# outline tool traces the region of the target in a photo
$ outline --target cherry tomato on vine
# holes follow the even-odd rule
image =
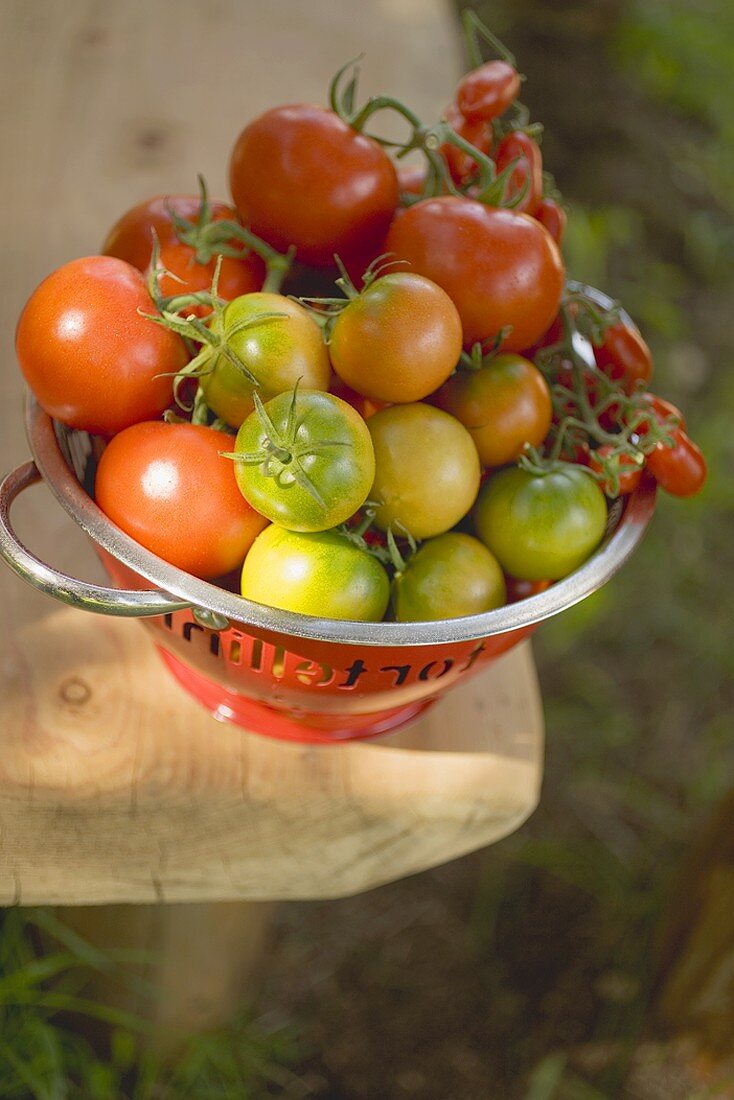
[[[558,246],[562,245],[567,225],[567,213],[553,198],[541,198],[534,212],[534,216],[544,227]]]
[[[498,173],[507,170],[513,162],[517,162],[510,172],[505,190],[505,203],[509,203],[518,196],[523,196],[511,206],[515,211],[536,215],[542,197],[543,187],[543,171],[542,156],[539,146],[527,133],[517,130],[506,134],[499,143],[495,155],[495,161]]]
[[[348,302],[334,320],[329,341],[329,356],[336,374],[354,390],[380,402],[407,403],[421,400],[439,387],[454,370],[462,350],[462,326],[456,307],[443,289],[425,277],[409,272],[397,271],[377,278]]]
[[[135,424],[116,435],[104,450],[96,472],[95,495],[100,509],[120,528],[153,553],[177,567],[204,579],[219,576],[239,567],[253,541],[269,522],[243,499],[236,484],[232,463],[220,455],[230,437],[210,428],[183,423],[170,424],[158,421]]]
[[[450,532],[428,540],[409,558],[404,569],[398,572],[393,581],[392,597],[396,620],[401,622],[439,620],[477,614],[491,610],[504,604],[506,593],[503,573],[495,557],[478,539],[463,533]]]
[[[282,252],[295,245],[299,262],[319,266],[331,266],[335,252],[346,263],[351,256],[378,255],[400,196],[395,166],[377,142],[357,132],[332,111],[317,106],[298,104],[272,108],[248,124],[236,140],[230,163],[230,187],[239,214],[253,232]]]
[[[341,620],[380,621],[386,612],[390,594],[390,583],[385,569],[371,554],[350,542],[338,532],[295,533],[272,524],[257,538],[245,559],[241,579],[241,592],[244,597],[265,605],[303,614]]]
[[[152,256],[154,231],[161,245],[178,240],[171,212],[188,221],[197,225],[201,208],[201,195],[159,195],[138,204],[125,213],[110,230],[101,248],[102,254],[117,257],[131,264],[143,273],[148,267]],[[213,221],[238,220],[234,208],[222,202],[209,200],[210,217]]]
[[[656,394],[650,392],[646,392],[640,395],[640,404],[637,411],[641,413],[643,409],[648,409],[657,423],[662,424],[668,421],[674,426],[685,432],[686,426],[682,412],[675,405]],[[636,419],[635,430],[640,435],[645,435],[650,429],[650,423],[648,419]]]
[[[37,287],[26,304],[17,325],[16,342],[18,361],[28,384],[45,411],[64,424],[96,434],[111,435],[136,422],[159,416],[172,400],[172,374],[182,369],[188,357],[182,340],[141,314],[156,314],[142,274],[125,261],[105,256],[92,256],[71,261],[54,271]]]
[[[293,531],[310,532],[327,530],[344,522],[360,508],[367,498],[375,473],[374,451],[366,423],[350,405],[331,394],[306,390],[278,395],[248,417],[239,429],[234,448],[235,474],[240,490],[251,506],[281,526]]]
[[[385,250],[408,262],[413,270],[439,284],[454,301],[462,321],[465,347],[477,341],[492,342],[506,329],[510,330],[501,343],[504,351],[519,351],[532,345],[549,327],[558,311],[564,284],[564,265],[557,247],[545,229],[534,218],[508,210],[488,207],[477,201],[456,196],[443,196],[417,202],[393,222],[386,241]]]
[[[625,323],[617,323],[605,331],[602,345],[594,346],[594,354],[597,366],[613,380],[621,383],[628,394],[632,393],[651,378],[653,371],[653,361],[650,349],[638,331]]]
[[[608,470],[607,465],[611,456],[615,456],[615,446],[608,444],[604,444],[589,454],[588,465],[592,471],[604,479],[599,483],[605,495],[612,498],[630,494],[639,486],[645,463],[636,462],[631,455],[619,452],[613,460],[617,472],[616,477]]]
[[[598,545],[604,535],[607,519],[607,508],[604,495],[594,479],[581,467],[565,464],[549,472],[535,474],[517,467],[502,470],[490,477],[482,489],[474,513],[477,534],[497,558],[505,572],[520,580],[558,580],[579,567]]]
[[[444,113],[444,118],[453,131],[487,157],[492,147],[492,136],[491,129],[485,121],[470,122],[463,116],[456,104],[451,104]],[[450,142],[445,142],[439,149],[454,182],[462,186],[478,172],[478,162],[467,152]]]
[[[299,382],[304,389],[328,390],[331,372],[327,350],[318,324],[303,306],[280,294],[258,292],[239,297],[225,306],[221,322],[214,318],[211,323],[212,331],[223,343],[213,349],[200,381],[208,406],[231,427],[238,427],[254,408],[253,391],[257,388],[261,400],[266,401],[280,393],[291,391]],[[237,363],[242,364],[257,381],[258,387],[243,371]],[[235,363],[222,349],[222,344],[235,358]]]
[[[457,418],[469,431],[477,448],[482,465],[486,467],[502,466],[518,458],[527,442],[538,448],[549,432],[553,410],[549,388],[542,374],[532,363],[518,355],[500,353],[477,370],[458,370],[435,395],[435,404]]]
[[[366,422],[375,449],[375,478],[368,498],[378,504],[374,522],[382,531],[392,526],[397,536],[405,529],[417,540],[446,532],[467,514],[477,495],[480,477],[479,459],[471,436],[455,417],[424,403],[391,406],[376,413]]]
[[[680,497],[689,497],[695,495],[702,489],[707,477],[707,466],[705,458],[700,449],[686,434],[680,427],[671,431],[674,446],[670,447],[661,441],[647,457],[647,468],[662,488],[672,495]]]
[[[465,75],[456,88],[456,103],[463,116],[470,122],[487,121],[501,116],[518,96],[521,83],[520,77],[514,67],[502,60],[492,60],[485,63]]]

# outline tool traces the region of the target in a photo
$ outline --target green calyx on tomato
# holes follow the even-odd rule
[[[478,536],[497,558],[505,572],[521,580],[558,580],[579,567],[599,545],[606,529],[607,509],[604,494],[594,478],[582,467],[568,463],[555,463],[547,469],[532,471],[518,467],[506,468],[491,476],[480,492],[474,512],[475,525]]]
[[[323,531],[343,523],[364,504],[373,481],[375,468],[374,452],[367,425],[353,408],[331,393],[296,389],[291,393],[280,394],[264,405],[255,392],[255,411],[245,420],[237,435],[234,452],[227,454],[235,463],[235,475],[241,492],[253,508],[281,526],[293,531],[310,532]]]
[[[392,588],[392,600],[396,619],[401,622],[439,620],[483,613],[503,605],[506,598],[504,575],[498,561],[482,542],[466,533],[450,532],[425,541],[395,576]]]
[[[334,531],[304,533],[290,531],[272,524],[255,540],[244,562],[241,578],[241,592],[244,597],[266,605],[301,614],[352,621],[380,621],[384,616],[390,599],[390,583],[385,569],[375,558]]]

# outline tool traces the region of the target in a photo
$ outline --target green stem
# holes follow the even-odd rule
[[[465,46],[468,59],[472,68],[477,68],[484,62],[479,41],[483,41],[492,47],[501,59],[505,61],[514,68],[516,68],[516,61],[514,56],[507,48],[486,26],[474,11],[470,9],[465,9],[462,14],[462,22]]]

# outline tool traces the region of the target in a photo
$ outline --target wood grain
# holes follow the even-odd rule
[[[518,826],[536,804],[542,769],[542,720],[530,648],[525,646],[440,703],[425,721],[378,743],[313,749],[269,741],[214,722],[165,676],[148,639],[139,625],[96,618],[56,607],[0,568],[0,732],[0,902],[21,904],[331,897],[354,892],[450,859],[499,838]],[[272,103],[323,99],[329,75],[338,65],[366,50],[363,93],[389,90],[434,119],[449,98],[458,66],[455,30],[442,0],[316,0],[307,7],[283,0],[262,4],[241,0],[127,0],[123,5],[109,0],[5,0],[0,81],[3,103],[23,106],[2,113],[4,163],[14,166],[1,207],[5,286],[0,301],[0,386],[0,469],[27,459],[21,420],[21,381],[13,360],[11,336],[20,307],[36,283],[59,263],[96,250],[110,225],[128,206],[154,193],[191,190],[197,171],[206,173],[214,194],[223,192],[228,149],[244,122]],[[14,513],[21,538],[60,569],[98,580],[100,569],[83,537],[42,489],[25,495]]]

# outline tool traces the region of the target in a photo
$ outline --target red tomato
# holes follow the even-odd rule
[[[549,588],[552,582],[549,580],[520,580],[505,574],[507,602],[512,603],[525,599],[542,592]]]
[[[655,448],[647,457],[647,468],[653,475],[660,486],[673,496],[686,497],[696,495],[702,488],[707,478],[707,465],[701,449],[679,428],[670,432],[675,444],[672,448],[661,442]]]
[[[424,165],[401,165],[397,171],[400,193],[405,194],[418,195],[422,194],[426,179],[426,173]]]
[[[520,77],[516,70],[504,60],[491,60],[468,73],[459,83],[456,93],[457,104],[464,117],[470,121],[487,121],[502,115],[516,98],[520,89]]]
[[[102,254],[116,257],[126,261],[144,272],[150,263],[152,252],[154,230],[161,244],[177,240],[169,208],[181,217],[196,224],[200,213],[201,197],[192,195],[161,195],[142,202],[128,211],[117,221],[108,234],[101,249]],[[225,203],[209,200],[212,221],[237,220],[236,211]]]
[[[109,436],[136,422],[157,417],[172,400],[172,378],[163,376],[178,372],[188,360],[182,339],[141,315],[156,313],[141,272],[123,261],[103,255],[74,260],[53,272],[34,291],[20,316],[16,334],[16,350],[21,369],[38,402],[51,416],[72,427]]]
[[[676,426],[685,432],[686,426],[683,414],[675,405],[663,398],[650,392],[641,394],[641,399],[650,410],[655,420],[661,424],[668,420],[677,420]],[[650,424],[646,419],[638,423],[635,430],[642,436],[650,430]]]
[[[205,264],[197,262],[192,247],[174,239],[161,244],[158,262],[175,278],[162,274],[158,283],[160,293],[164,298],[210,290],[217,263],[217,256]],[[246,253],[242,259],[225,256],[221,259],[218,284],[218,296],[227,301],[248,293],[260,290],[264,280],[264,263],[253,253]],[[204,306],[188,307],[182,312],[203,316],[211,311]]]
[[[618,456],[618,472],[616,483],[614,478],[609,475],[600,483],[603,491],[608,497],[613,497],[626,495],[634,491],[638,486],[642,477],[643,467],[635,462],[632,456],[623,453]],[[589,454],[588,465],[596,474],[604,475],[605,469],[603,460],[608,458],[616,449],[611,445],[605,444]]]
[[[563,241],[567,225],[567,213],[555,200],[548,198],[542,198],[539,203],[534,213],[535,218],[544,226],[556,243],[560,247]]]
[[[559,250],[545,229],[531,217],[508,210],[488,207],[475,200],[454,196],[444,196],[418,202],[393,222],[386,240],[386,250],[407,261],[413,270],[439,284],[454,301],[462,321],[465,345],[470,346],[477,341],[494,341],[505,326],[512,328],[502,343],[503,350],[518,351],[529,347],[547,330],[558,311],[564,284],[564,266]]]
[[[495,160],[498,173],[507,169],[513,161],[517,161],[514,168],[510,173],[505,191],[505,200],[509,201],[524,191],[523,198],[512,208],[517,211],[535,215],[542,197],[543,187],[543,173],[542,156],[538,145],[529,135],[522,131],[511,131],[500,142],[495,155]]]
[[[647,344],[637,330],[622,322],[606,329],[602,345],[594,347],[594,354],[597,366],[613,380],[621,382],[628,395],[640,388],[639,384],[648,382],[653,372],[652,354]]]
[[[230,165],[230,183],[235,204],[244,222],[258,235],[282,252],[294,244],[300,262],[317,266],[330,266],[335,252],[344,260],[353,255],[377,254],[400,197],[396,169],[383,149],[370,138],[355,132],[332,111],[316,106],[300,104],[273,108],[249,123],[235,142]]]
[[[452,103],[444,113],[445,120],[457,134],[484,154],[489,155],[492,142],[491,128],[484,122],[468,122],[456,105]],[[470,155],[448,141],[442,145],[439,150],[445,161],[454,182],[462,185],[478,172],[478,164]]]
[[[255,538],[269,523],[244,500],[237,486],[233,462],[219,454],[231,448],[232,438],[208,427],[160,422],[137,423],[114,437],[103,453],[96,473],[95,496],[99,507],[116,525],[150,551],[179,568],[204,579],[219,576],[239,567]]]

